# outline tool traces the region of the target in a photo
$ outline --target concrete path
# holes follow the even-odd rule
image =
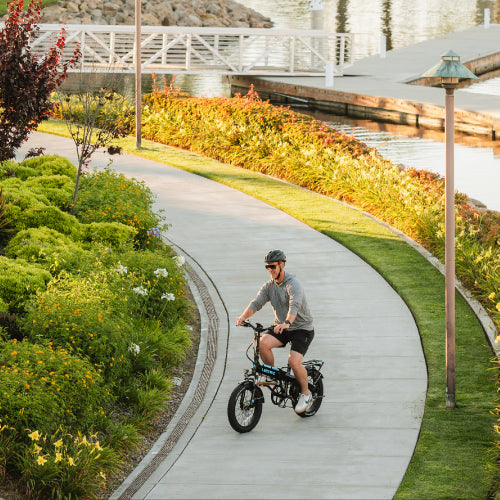
[[[418,332],[410,311],[396,293],[371,267],[339,244],[284,213],[243,193],[172,167],[128,155],[113,157],[114,169],[145,181],[157,196],[156,208],[164,210],[171,227],[166,236],[187,258],[192,269],[193,289],[203,316],[203,338],[197,370],[192,386],[175,418],[148,456],[111,498],[164,499],[237,499],[269,498],[390,499],[396,492],[414,450],[423,413],[427,381],[426,368]],[[272,248],[282,248],[288,257],[286,270],[302,280],[315,320],[316,337],[306,358],[324,358],[325,398],[318,414],[311,418],[301,419],[290,409],[281,409],[272,405],[267,393],[261,422],[251,433],[241,435],[233,431],[227,420],[226,407],[229,395],[249,365],[244,353],[252,338],[249,329],[234,327],[234,321],[268,277],[263,264],[263,255]],[[44,146],[49,152],[75,159],[73,142],[67,139],[35,133],[19,155],[31,147]],[[266,308],[254,317],[264,324],[272,322],[271,308]],[[94,166],[107,164],[106,154],[95,156]],[[278,364],[285,364],[288,350],[278,355]],[[206,365],[213,358],[213,366]]]

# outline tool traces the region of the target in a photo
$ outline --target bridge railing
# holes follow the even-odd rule
[[[169,73],[186,74],[212,72],[224,74],[290,76],[324,76],[328,68],[336,76],[342,76],[344,69],[352,64],[352,35],[312,30],[293,30],[234,28],[201,28],[169,26],[165,27],[143,26],[141,32],[141,68],[143,73]],[[98,25],[65,25],[67,46],[63,55],[70,57],[76,44],[80,44],[82,56],[78,66],[72,71],[116,72],[135,73],[135,26],[123,25],[118,26]],[[32,50],[43,52],[60,31],[63,25],[51,24],[40,24],[38,35],[32,43]]]

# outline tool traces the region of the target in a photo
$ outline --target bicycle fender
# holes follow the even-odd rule
[[[265,400],[263,392],[260,387],[259,387],[253,382],[249,380],[248,380],[243,382],[243,384],[249,389],[254,389],[255,399],[263,400],[262,401],[264,404]]]
[[[322,373],[317,369],[311,366],[306,366],[307,373],[312,376],[315,382],[315,384],[317,380],[322,379],[324,378]]]

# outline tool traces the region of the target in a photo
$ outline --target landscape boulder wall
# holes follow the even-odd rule
[[[163,26],[223,27],[237,27],[268,28],[272,26],[271,20],[252,9],[231,0],[192,0],[186,1],[180,0],[142,0],[142,6],[141,17],[142,25]],[[42,10],[43,16],[42,22],[52,24],[90,24],[131,25],[135,24],[135,0],[70,0],[68,1],[59,1],[46,7]]]

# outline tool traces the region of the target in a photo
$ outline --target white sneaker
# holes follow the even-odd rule
[[[299,399],[295,408],[295,412],[298,413],[302,413],[306,411],[312,400],[312,395],[310,392],[307,396],[301,393],[299,397]]]

